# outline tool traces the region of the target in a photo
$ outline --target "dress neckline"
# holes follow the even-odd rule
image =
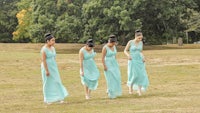
[[[135,47],[138,47],[141,41],[139,41],[136,45],[135,40],[133,40],[133,45],[134,43]]]
[[[112,52],[116,52],[115,51],[114,45],[113,48],[112,46],[113,50],[107,45],[106,45]]]
[[[54,51],[52,45],[49,49],[45,44],[45,47],[48,51],[53,52]]]
[[[92,52],[93,48],[90,52],[88,51],[87,51],[85,47],[83,48],[88,54],[92,54]]]

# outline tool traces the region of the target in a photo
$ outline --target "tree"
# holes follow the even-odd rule
[[[64,42],[77,42],[81,37],[82,39],[84,27],[82,20],[82,5],[87,1],[85,0],[75,0],[71,1],[68,1],[68,3],[62,7],[65,8],[65,11],[61,13],[59,17],[57,18],[56,23],[56,35],[59,41]]]
[[[53,33],[56,37],[58,42],[71,42],[75,41],[72,39],[76,38],[80,38],[82,36],[82,32],[81,32],[83,29],[81,23],[81,7],[84,2],[84,0],[82,0],[82,2],[74,0],[75,1],[67,0],[37,0],[31,0],[27,1],[25,0],[21,0],[20,4],[19,2],[19,7],[20,11],[17,16],[18,20],[18,25],[17,30],[13,33],[14,35],[14,39],[19,40],[29,39],[30,41],[35,42],[44,42],[44,38],[43,35],[48,32]]]
[[[133,9],[137,8],[137,4],[140,4],[140,0],[132,1],[127,0],[123,1],[116,0],[114,1],[94,0],[91,0],[86,4],[84,4],[83,9],[83,13],[85,28],[84,37],[81,41],[85,40],[89,38],[92,38],[100,40],[101,39],[107,40],[108,35],[113,34],[117,35],[120,41],[120,43],[124,41],[124,39],[128,36],[136,29],[141,27],[141,24],[140,19],[132,18],[131,17],[134,13]]]
[[[18,21],[17,31],[13,32],[14,39],[20,42],[43,42],[44,40],[43,35],[48,32],[54,34],[58,42],[85,42],[88,38],[92,38],[101,43],[103,39],[105,42],[110,34],[115,34],[118,38],[120,44],[125,45],[127,41],[134,37],[134,31],[141,28],[146,40],[150,44],[156,44],[171,43],[174,37],[183,36],[184,32],[188,29],[194,28],[198,31],[199,28],[194,26],[198,26],[199,20],[195,19],[199,16],[195,16],[199,10],[200,6],[198,0],[154,0],[122,0],[124,1],[116,0],[107,1],[103,0],[21,0],[18,4],[18,9],[19,11],[17,15]],[[192,12],[189,10],[194,10]],[[194,22],[192,21],[197,20]]]
[[[15,16],[17,12],[17,6],[15,4],[20,0],[1,0],[0,3],[0,7],[1,5],[0,10],[0,42],[13,42],[12,39],[12,33],[15,29],[17,25],[17,18]]]

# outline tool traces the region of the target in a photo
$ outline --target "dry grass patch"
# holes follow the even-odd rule
[[[129,95],[126,87],[127,73],[127,60],[123,52],[119,52],[117,57],[120,65],[122,76],[122,81],[123,95],[119,98],[111,100],[107,98],[106,91],[106,82],[103,74],[103,70],[101,62],[101,53],[97,54],[96,60],[101,73],[98,89],[92,93],[92,99],[88,101],[84,99],[84,95],[83,88],[80,82],[79,72],[78,51],[82,45],[66,44],[57,44],[56,48],[58,52],[57,56],[57,60],[63,82],[71,95],[66,99],[67,103],[63,104],[59,104],[47,105],[43,103],[42,86],[40,68],[40,55],[39,51],[43,44],[0,44],[0,74],[1,78],[0,83],[0,112],[3,113],[114,113],[112,112],[119,113],[200,113],[200,73],[199,75],[200,69],[200,49],[176,49],[154,50],[145,50],[144,53],[147,60],[146,65],[150,81],[150,85],[147,92],[142,96],[140,97],[135,94]],[[120,47],[122,51],[124,47]]]

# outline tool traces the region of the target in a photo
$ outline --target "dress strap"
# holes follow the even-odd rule
[[[114,51],[117,52],[116,46],[114,46]]]
[[[134,40],[131,40],[130,42],[130,46],[133,46],[134,44]]]
[[[104,46],[106,49],[107,52],[108,50],[109,49],[107,45]]]
[[[45,54],[47,49],[44,45],[41,50],[41,54],[43,52],[45,52]]]
[[[84,54],[85,54],[85,51],[83,47],[82,47],[80,51]]]

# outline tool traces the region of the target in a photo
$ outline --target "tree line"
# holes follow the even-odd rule
[[[57,38],[57,42],[66,43],[82,43],[90,38],[94,39],[97,43],[101,43],[105,42],[110,34],[115,34],[118,38],[120,44],[124,45],[126,42],[134,37],[134,31],[137,29],[141,29],[144,35],[145,42],[149,44],[158,44],[173,43],[173,40],[182,37],[184,42],[188,42],[190,43],[199,40],[200,32],[200,19],[199,21],[200,13],[200,2],[197,0],[108,0],[110,1],[102,0],[0,0],[0,42],[31,42],[35,43],[40,42],[44,42],[44,34],[48,32],[52,33]],[[185,36],[189,32],[189,39]]]

